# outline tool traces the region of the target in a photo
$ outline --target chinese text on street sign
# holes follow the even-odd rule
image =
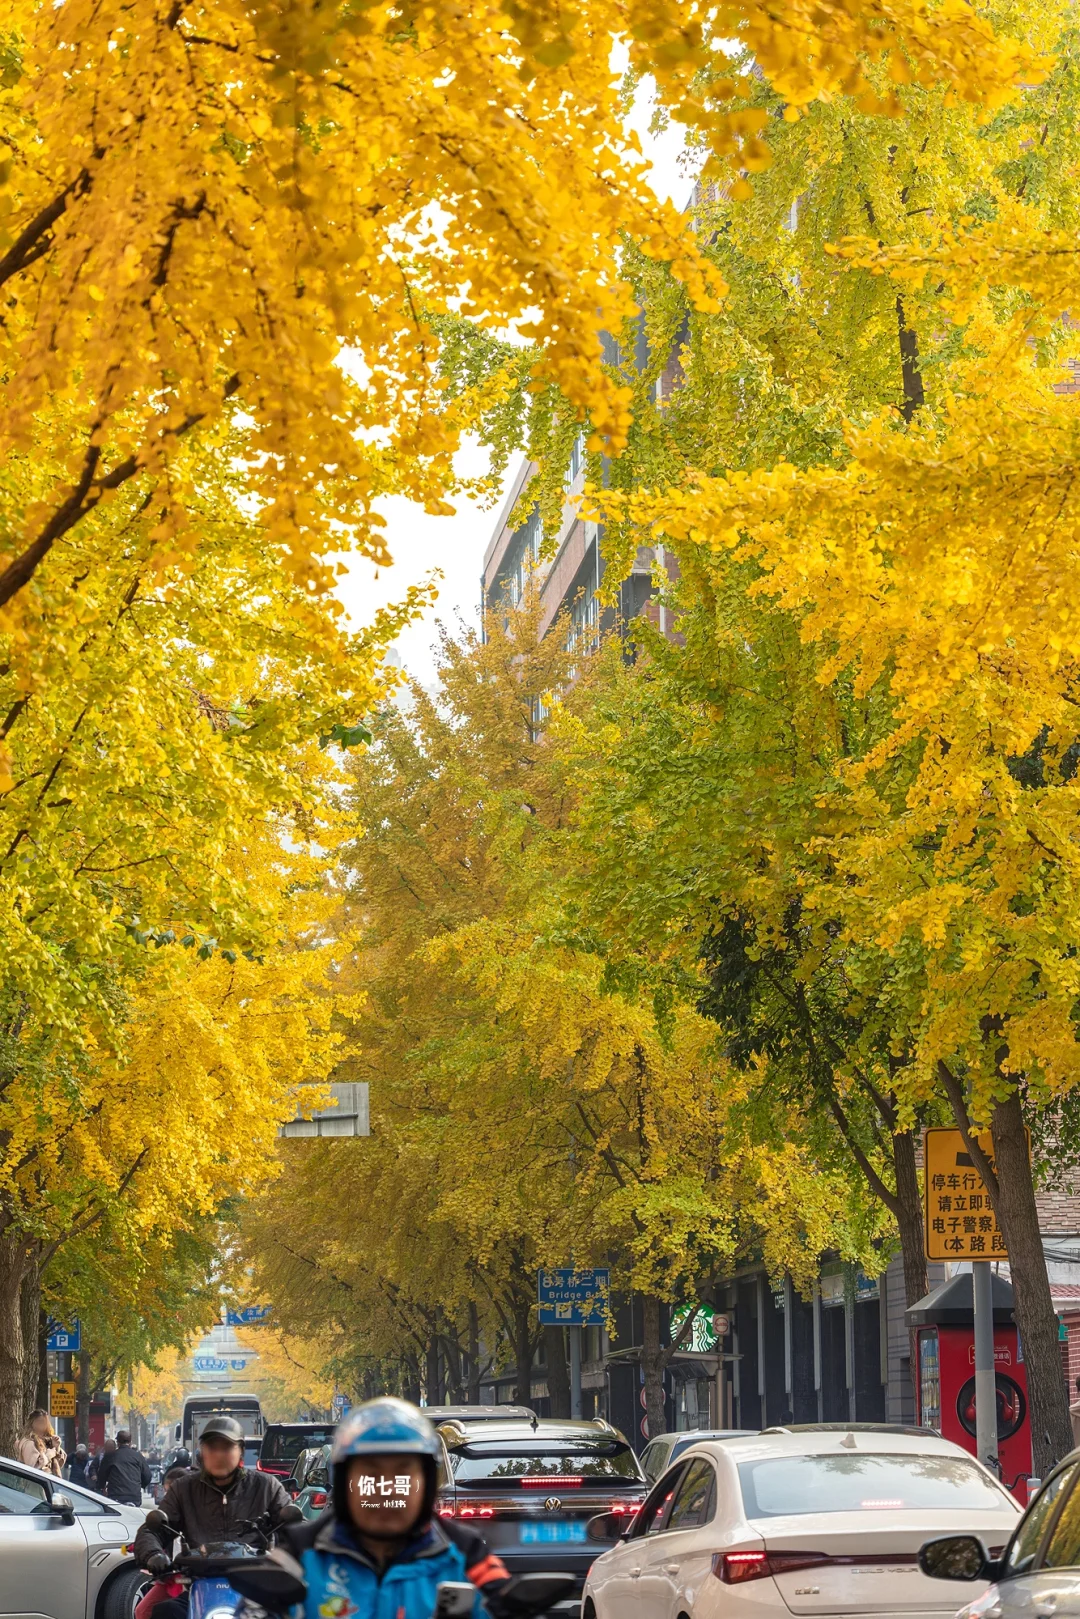
[[[539,1320],[541,1325],[603,1325],[606,1320],[610,1287],[610,1273],[608,1269],[575,1269],[571,1267],[552,1270],[541,1270],[538,1279]]]
[[[59,1382],[55,1381],[50,1384],[50,1412],[52,1416],[60,1418],[73,1418],[76,1414],[76,1384],[72,1382]]]
[[[924,1179],[925,1243],[927,1258],[941,1260],[974,1260],[1007,1259],[1007,1250],[984,1183],[972,1160],[959,1129],[927,1128],[924,1137]],[[993,1164],[989,1136],[979,1139]]]

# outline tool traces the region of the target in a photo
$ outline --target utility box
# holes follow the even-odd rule
[[[962,1272],[907,1309],[907,1321],[914,1330],[917,1345],[916,1398],[919,1424],[938,1432],[976,1455],[973,1289],[971,1274]],[[996,1274],[992,1275],[998,1449],[1002,1480],[1022,1504],[1027,1502],[1026,1478],[1031,1474],[1032,1454],[1027,1378],[1019,1337],[1013,1318],[1013,1291],[1010,1283]]]

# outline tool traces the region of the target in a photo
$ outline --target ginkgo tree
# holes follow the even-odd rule
[[[590,918],[613,950],[631,953],[644,941],[671,954],[696,994],[703,949],[721,978],[715,1007],[765,1045],[785,992],[792,1009],[776,1036],[771,1072],[790,1088],[793,1063],[826,1087],[817,1094],[886,1200],[900,1198],[900,1163],[882,1156],[873,1132],[905,1144],[906,1253],[914,1261],[919,1233],[910,1132],[920,1119],[954,1116],[980,1159],[1008,1241],[1032,1382],[1040,1468],[1069,1441],[1023,1118],[1058,1118],[1076,1063],[1071,849],[1075,815],[1075,513],[1070,497],[1075,429],[1070,311],[1074,306],[1077,41],[1069,7],[1048,6],[1031,19],[1006,6],[994,12],[1055,59],[1049,74],[989,119],[929,83],[896,90],[902,117],[872,116],[858,97],[834,96],[789,123],[781,94],[761,77],[754,102],[768,117],[773,166],[743,193],[702,187],[696,212],[700,235],[730,290],[719,313],[694,312],[664,268],[633,259],[649,355],[624,328],[616,371],[632,390],[635,418],[626,453],[593,471],[593,515],[602,518],[613,579],[644,540],[661,544],[682,575],[668,605],[684,615],[666,686],[648,660],[608,747],[585,730],[579,756],[592,806],[581,848]],[[527,417],[545,488],[558,490],[570,409],[549,397]],[[982,1156],[975,1126],[991,1126],[1000,1172]],[[728,927],[741,929],[746,949],[717,947]],[[865,72],[884,95],[889,74],[869,61]],[[491,350],[493,376],[507,374],[506,356]],[[604,868],[590,896],[589,864]]]

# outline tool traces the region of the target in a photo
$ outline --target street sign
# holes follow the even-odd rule
[[[55,1353],[77,1353],[81,1351],[81,1325],[77,1318],[68,1327],[50,1318],[46,1343],[47,1351]]]
[[[298,1111],[294,1119],[279,1126],[278,1136],[293,1138],[338,1137],[365,1137],[370,1136],[369,1082],[346,1082],[316,1087],[320,1090],[329,1089],[335,1104],[331,1109],[312,1111],[306,1117],[300,1112],[301,1097],[297,1095]]]
[[[332,1397],[332,1414],[335,1422],[340,1421],[351,1407],[347,1395],[335,1393]]]
[[[53,1417],[64,1418],[74,1418],[76,1413],[76,1382],[51,1382],[50,1387],[50,1413]]]
[[[602,1325],[606,1322],[610,1285],[610,1271],[605,1268],[579,1269],[565,1267],[557,1269],[540,1271],[538,1278],[539,1321],[541,1325],[562,1325],[569,1326]]]
[[[959,1129],[932,1127],[924,1131],[924,1216],[926,1256],[933,1260],[973,1260],[1008,1259],[1007,1249],[982,1178],[975,1167]],[[992,1144],[988,1133],[977,1139],[993,1165]]]
[[[228,1310],[226,1314],[226,1324],[233,1327],[257,1324],[263,1321],[270,1315],[272,1306],[267,1305],[245,1307],[240,1310]]]

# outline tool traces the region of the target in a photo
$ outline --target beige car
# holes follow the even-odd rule
[[[131,1555],[134,1537],[145,1516],[145,1509],[117,1504],[87,1489],[0,1457],[0,1619],[132,1619],[136,1602],[151,1582],[135,1564]]]

